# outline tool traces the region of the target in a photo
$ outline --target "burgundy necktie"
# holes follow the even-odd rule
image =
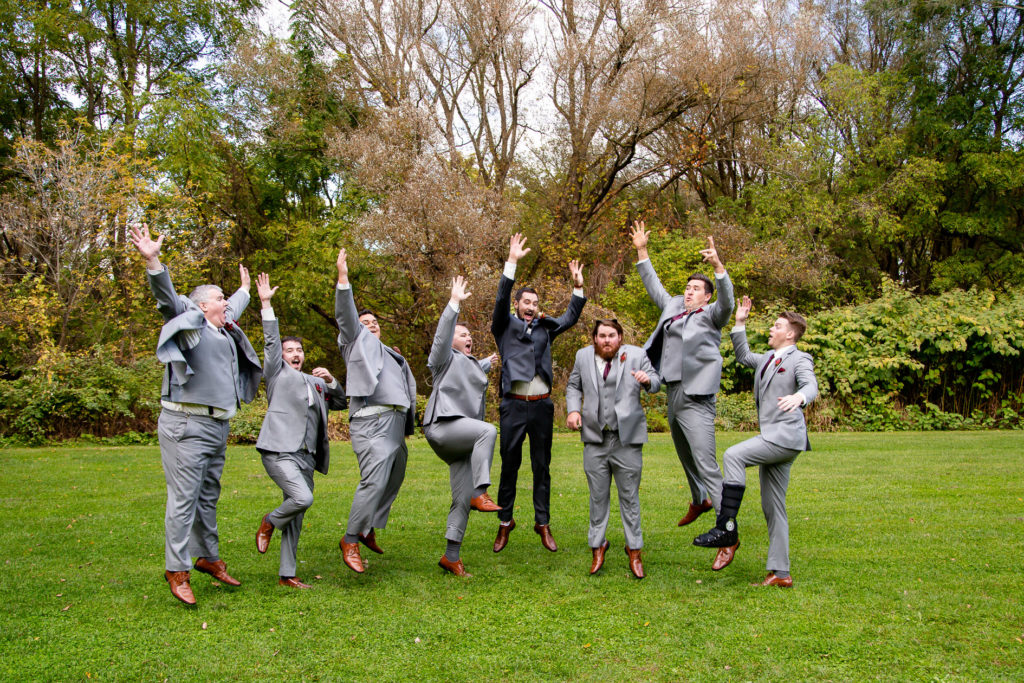
[[[611,364],[612,364],[610,360],[606,360],[606,362],[603,373],[603,380],[605,380],[606,381],[611,368]]]
[[[769,357],[762,369],[760,374],[760,378],[762,379],[767,369],[771,363],[774,357],[774,352],[768,356]]]

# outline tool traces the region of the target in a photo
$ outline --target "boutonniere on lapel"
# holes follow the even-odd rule
[[[787,371],[783,368],[778,368],[777,370],[777,374],[782,374],[786,372]]]
[[[627,356],[627,355],[624,351],[620,356],[620,361],[621,363],[625,363]]]
[[[321,385],[317,383],[316,385],[315,383],[316,390],[318,393],[322,393],[323,391],[323,389]]]
[[[781,357],[777,357],[774,362],[774,364],[776,367],[780,365],[782,361],[782,359]]]
[[[226,330],[231,330],[235,327],[234,322],[228,319],[225,319],[225,321],[224,326]]]
[[[542,312],[540,312],[537,317],[538,317],[539,320],[542,320],[546,318],[546,313]]]

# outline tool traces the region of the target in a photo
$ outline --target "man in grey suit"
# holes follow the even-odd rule
[[[755,354],[750,351],[745,332],[745,324],[752,302],[745,296],[736,314],[736,323],[731,334],[738,363],[754,369],[754,394],[761,434],[726,450],[723,460],[725,472],[721,508],[715,527],[694,539],[694,546],[719,548],[712,569],[719,570],[731,563],[739,544],[736,519],[745,489],[745,468],[756,465],[760,467],[761,501],[769,532],[769,547],[766,565],[768,574],[760,585],[790,587],[794,584],[790,573],[788,519],[785,504],[791,466],[801,451],[811,450],[802,408],[817,397],[817,385],[812,357],[795,346],[806,329],[806,321],[798,313],[784,312],[778,317],[769,331],[769,345],[773,352],[766,354]]]
[[[305,511],[313,504],[314,470],[327,474],[329,465],[329,441],[327,431],[328,408],[340,410],[348,406],[343,390],[327,369],[318,366],[309,374],[303,373],[304,351],[301,338],[292,336],[282,339],[270,299],[279,287],[271,287],[267,273],[257,276],[257,290],[261,303],[264,337],[264,375],[266,380],[268,407],[256,445],[267,473],[282,490],[284,499],[280,506],[263,516],[256,534],[257,552],[266,553],[274,530],[281,529],[279,585],[302,589],[311,587],[296,576],[296,554]]]
[[[363,573],[364,567],[359,551],[360,541],[375,553],[384,553],[376,541],[375,530],[385,528],[390,510],[404,479],[408,452],[404,439],[413,432],[416,401],[415,380],[407,362],[395,349],[382,344],[380,327],[375,315],[369,311],[357,312],[348,275],[346,249],[341,249],[337,259],[338,278],[335,295],[335,313],[339,329],[338,343],[346,365],[346,394],[349,398],[351,444],[357,458],[361,479],[355,492],[345,534],[339,543],[345,565],[358,573]]]
[[[690,276],[684,295],[670,296],[663,287],[650,261],[648,250],[649,232],[643,222],[636,221],[630,234],[638,255],[637,270],[650,297],[661,311],[660,319],[644,347],[655,369],[659,372],[667,390],[667,415],[675,447],[689,484],[691,498],[688,511],[678,522],[679,526],[687,525],[712,507],[719,510],[722,475],[717,464],[715,438],[716,397],[720,385],[722,359],[720,351],[721,331],[730,319],[735,302],[731,282],[715,248],[713,238],[708,236],[708,248],[699,251],[704,260],[713,266],[718,286],[718,299],[712,303],[715,287],[710,278],[700,273]]]
[[[642,389],[655,394],[660,387],[660,378],[641,347],[622,345],[622,326],[615,320],[597,320],[592,331],[593,344],[578,351],[566,391],[567,427],[580,430],[584,448],[584,468],[590,492],[590,520],[588,540],[593,556],[590,573],[594,574],[602,567],[609,544],[605,536],[610,512],[610,484],[613,476],[618,490],[620,513],[624,530],[630,570],[638,578],[645,578],[640,554],[643,543],[639,502],[643,444],[648,441],[646,417],[640,398]]]
[[[556,337],[576,324],[584,305],[582,265],[575,259],[568,263],[574,287],[568,308],[562,316],[551,318],[539,312],[539,299],[535,289],[522,286],[514,295],[514,316],[509,311],[518,260],[530,252],[525,246],[526,239],[518,233],[511,237],[508,257],[498,286],[491,328],[502,362],[500,417],[500,453],[502,464],[497,503],[503,509],[497,514],[500,522],[493,550],[498,553],[506,546],[510,533],[515,527],[513,513],[518,475],[522,460],[522,445],[528,435],[530,440],[530,456],[533,475],[533,504],[535,515],[534,529],[546,549],[556,552],[557,546],[550,531],[550,464],[554,408],[550,395],[553,380],[551,354],[551,344]]]
[[[158,339],[157,358],[166,365],[162,385],[158,435],[167,490],[165,521],[165,577],[175,598],[190,606],[197,603],[189,582],[193,557],[196,570],[209,574],[226,585],[237,586],[241,583],[227,573],[225,563],[220,557],[216,513],[230,421],[241,403],[253,400],[261,377],[261,366],[253,348],[236,323],[249,301],[249,273],[239,265],[241,287],[228,299],[216,285],[200,285],[187,297],[179,296],[159,258],[164,235],[153,241],[147,225],[132,225],[129,237],[146,262],[149,285],[165,322]]]
[[[425,437],[438,456],[449,465],[452,500],[446,526],[447,547],[439,562],[440,567],[458,576],[469,576],[460,557],[460,549],[471,508],[489,512],[501,510],[487,495],[497,430],[484,420],[487,373],[498,358],[495,353],[481,361],[472,356],[473,340],[468,328],[457,323],[461,303],[469,296],[464,277],[453,277],[450,299],[442,313],[428,359],[428,366],[432,374],[433,388],[424,413],[423,430]]]

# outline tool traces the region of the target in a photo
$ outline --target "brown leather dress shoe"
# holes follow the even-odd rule
[[[515,529],[516,525],[515,521],[512,519],[509,525],[500,524],[493,547],[493,552],[498,553],[506,547],[511,531]]]
[[[312,586],[303,582],[297,577],[279,577],[279,585],[300,589],[311,589]]]
[[[603,565],[605,558],[605,554],[610,545],[609,541],[606,539],[600,547],[592,548],[593,558],[592,564],[590,570],[591,575],[595,574]]]
[[[443,555],[442,555],[438,563],[441,568],[459,577],[472,577],[472,575],[465,571],[463,563],[461,559],[453,563]]]
[[[170,591],[175,598],[187,605],[192,606],[196,605],[196,599],[189,584],[190,575],[190,571],[179,571],[177,572],[165,571],[165,580],[169,583]]]
[[[267,552],[272,535],[275,528],[272,523],[268,521],[268,515],[264,515],[256,533],[256,544],[258,552],[262,554]]]
[[[557,551],[557,546],[550,531],[550,526],[546,524],[545,525],[535,524],[534,529],[535,532],[540,535],[543,547],[552,552]]]
[[[357,573],[363,573],[365,570],[360,556],[358,543],[346,543],[343,539],[339,541],[339,546],[342,552],[344,564]]]
[[[375,530],[371,529],[370,533],[364,536],[363,534],[358,535],[359,541],[375,553],[380,554],[384,553],[383,549],[376,543]]]
[[[628,557],[628,562],[630,570],[636,578],[641,579],[645,577],[641,559],[641,549],[631,549],[625,546],[625,551]]]
[[[219,581],[227,585],[236,587],[241,585],[241,582],[235,579],[228,574],[226,570],[226,563],[222,560],[211,562],[205,558],[197,558],[194,568],[197,570],[212,576]]]
[[[739,540],[735,545],[719,548],[712,565],[712,570],[717,571],[722,570],[732,562],[739,545]]]
[[[762,582],[751,584],[757,586],[774,586],[782,588],[791,588],[793,585],[793,580],[791,576],[783,578],[778,577],[771,571]]]
[[[486,492],[478,496],[471,498],[470,503],[472,509],[483,512],[496,512],[502,510],[502,507],[498,506]]]
[[[713,507],[711,499],[707,499],[699,504],[690,503],[688,511],[680,520],[676,526],[684,526],[691,523]]]

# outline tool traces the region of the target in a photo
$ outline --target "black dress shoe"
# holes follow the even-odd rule
[[[731,522],[732,530],[727,530],[714,527],[707,532],[696,537],[693,542],[694,546],[713,548],[723,548],[732,546],[738,544],[738,532],[734,522]]]

